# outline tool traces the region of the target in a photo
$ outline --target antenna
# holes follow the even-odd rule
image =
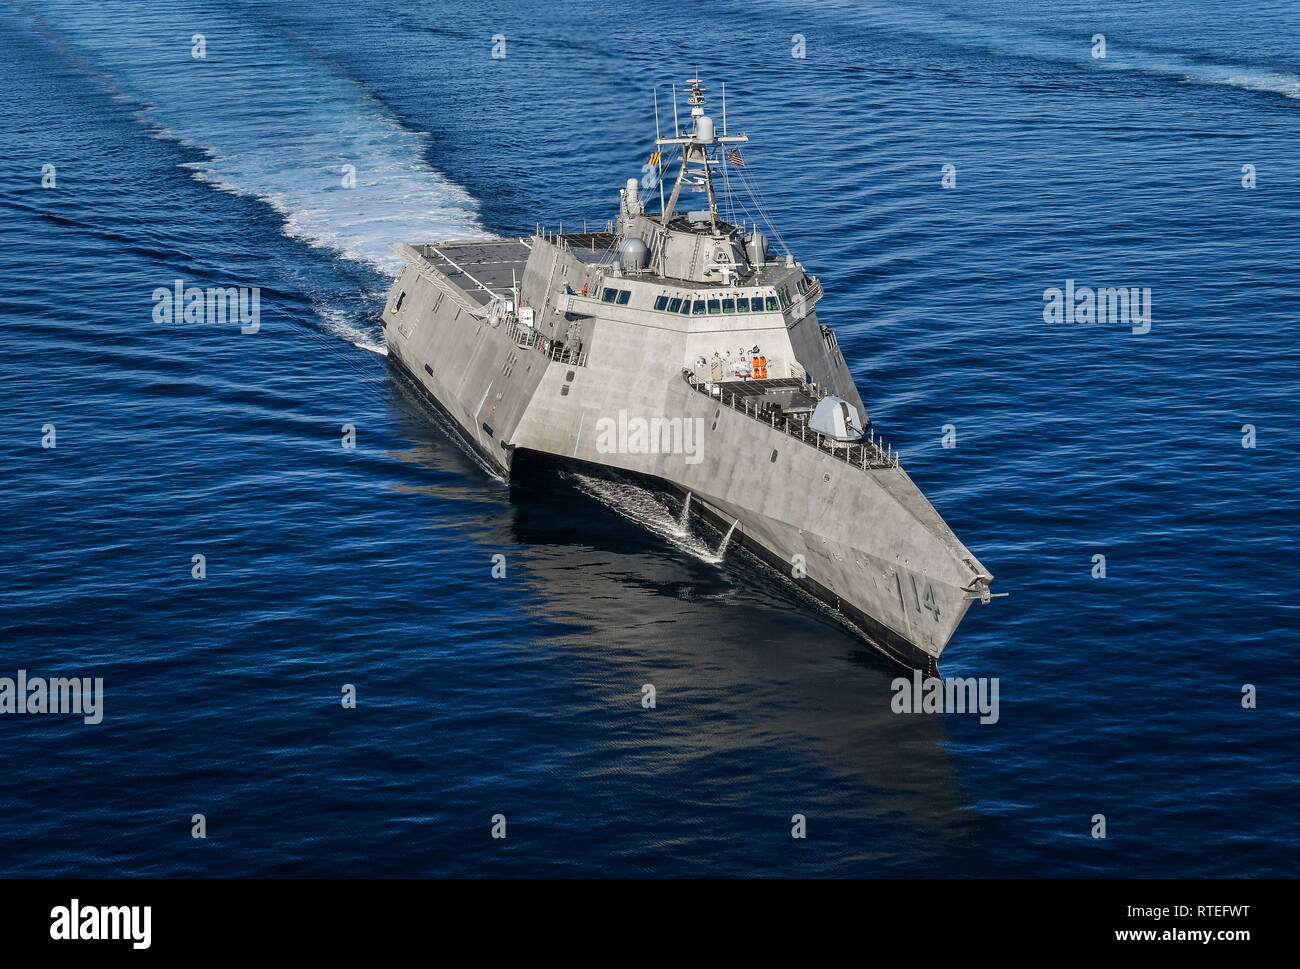
[[[693,191],[708,193],[709,221],[715,234],[719,231],[719,217],[711,167],[726,164],[724,156],[712,157],[719,145],[748,142],[745,134],[729,136],[724,100],[723,111],[724,134],[718,134],[712,119],[705,114],[705,89],[698,79],[687,79],[690,119],[695,129],[682,132],[678,115],[675,84],[672,84],[675,136],[669,139],[657,138],[658,147],[680,146],[682,153],[681,168],[677,176],[671,195],[663,209],[660,224],[666,229],[676,208],[683,188]]]
[[[662,155],[660,154],[658,163],[656,165],[656,179],[659,184],[659,188],[661,199],[661,216],[665,206],[662,172],[663,168],[662,159]],[[660,139],[660,132],[659,117],[657,101],[657,85],[654,89],[655,116],[656,124],[656,150],[662,152],[658,147],[658,142]]]
[[[722,106],[723,120],[723,132],[724,138],[727,134],[726,106],[725,85],[725,81],[721,85]]]

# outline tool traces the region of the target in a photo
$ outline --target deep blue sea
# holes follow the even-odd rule
[[[8,445],[0,458],[0,676],[103,676],[104,722],[61,716],[0,716],[0,875],[1294,876],[1300,860],[1296,547],[1300,508],[1300,6],[1280,0],[897,2],[517,3],[0,0],[0,428]],[[819,314],[836,332],[876,426],[901,452],[912,477],[1010,595],[973,607],[942,659],[944,675],[1000,678],[1000,720],[892,714],[891,669],[846,629],[741,552],[716,561],[717,535],[678,528],[672,499],[569,470],[503,482],[483,472],[385,359],[379,314],[398,259],[387,245],[605,223],[652,150],[656,85],[661,116],[696,70],[750,138],[744,158],[784,241],[827,288]],[[1150,333],[1111,323],[1045,323],[1043,293],[1068,281],[1152,290]],[[261,288],[261,328],[156,323],[152,291],[185,284]],[[792,815],[806,815],[808,838],[791,838]],[[656,686],[657,708],[642,709],[642,684]],[[491,838],[493,814],[507,817],[507,838]]]

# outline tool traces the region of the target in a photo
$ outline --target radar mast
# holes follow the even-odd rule
[[[711,118],[705,114],[705,90],[698,77],[687,81],[689,88],[688,103],[691,107],[692,130],[686,133],[678,132],[678,138],[656,138],[656,146],[680,145],[682,149],[682,163],[670,198],[662,216],[662,225],[667,228],[675,211],[683,185],[690,185],[693,191],[707,193],[711,230],[718,234],[720,219],[712,179],[712,167],[726,163],[725,157],[717,157],[718,149],[732,143],[744,143],[748,140],[746,135],[730,136],[725,133],[725,94],[724,99],[724,133],[719,135]]]

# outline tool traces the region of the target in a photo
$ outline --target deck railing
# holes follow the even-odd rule
[[[526,350],[544,350],[550,360],[573,366],[583,367],[587,365],[588,351],[579,352],[576,348],[561,345],[554,341],[547,341],[539,331],[516,321],[508,324],[507,335],[516,345]]]
[[[872,430],[869,437],[857,442],[841,442],[809,428],[807,417],[800,418],[786,413],[778,422],[775,410],[769,408],[765,413],[758,406],[757,399],[747,395],[739,395],[728,391],[723,383],[698,380],[690,370],[683,370],[684,380],[695,390],[753,419],[847,463],[865,470],[900,469],[899,453],[877,438]],[[812,385],[805,385],[803,392],[817,401],[827,394]]]
[[[579,352],[575,349],[567,346],[552,345],[548,355],[550,360],[578,367],[583,367],[587,365],[588,351]]]

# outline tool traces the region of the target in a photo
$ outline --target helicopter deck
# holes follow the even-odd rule
[[[454,285],[466,297],[479,306],[487,305],[494,299],[509,295],[515,279],[521,279],[531,250],[530,243],[519,239],[492,240],[419,244],[407,246]]]

